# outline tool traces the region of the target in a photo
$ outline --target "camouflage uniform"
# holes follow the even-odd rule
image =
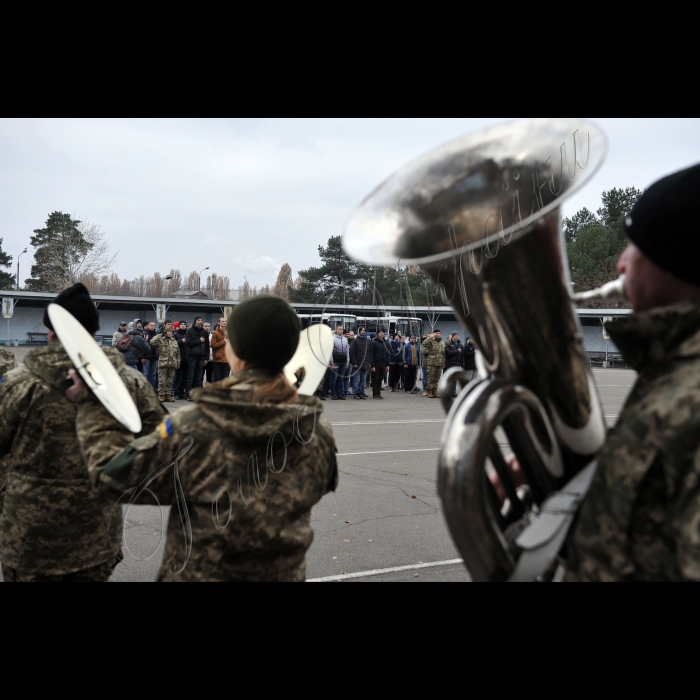
[[[330,424],[320,417],[323,405],[315,397],[300,397],[297,405],[252,404],[251,396],[255,387],[270,379],[262,370],[247,370],[191,393],[196,404],[169,416],[154,433],[135,441],[105,410],[86,395],[77,414],[77,432],[91,474],[97,486],[114,494],[145,484],[157,496],[161,504],[178,504],[171,514],[160,581],[304,581],[306,568],[305,554],[314,538],[309,519],[312,506],[337,485],[336,447]]]
[[[92,488],[76,436],[75,419],[77,407],[64,396],[60,386],[72,365],[63,347],[57,342],[34,350],[27,355],[24,365],[10,372],[0,386],[0,456],[8,464],[4,507],[0,516],[0,558],[5,578],[42,577],[59,577],[80,573],[85,578],[87,570],[114,565],[120,552],[122,523],[121,507],[114,508],[115,499],[105,500]],[[126,367],[120,351],[110,348],[103,348],[126,384],[141,414],[144,433],[149,433],[159,424],[165,414],[151,387],[142,375]],[[8,567],[18,571],[8,573]]]
[[[437,392],[438,385],[445,363],[445,345],[442,339],[432,338],[427,338],[421,345],[423,351],[427,355],[428,373],[427,388],[428,392]]]
[[[0,348],[0,383],[4,382],[4,375],[8,372],[16,367],[16,359],[13,353]],[[5,489],[7,466],[7,458],[0,458],[0,514],[2,511]]]
[[[610,335],[631,366],[639,371],[639,377],[599,457],[599,468],[569,536],[568,547],[569,579],[591,581],[700,580],[700,298],[636,314],[607,325]]]
[[[0,382],[3,382],[3,377],[7,372],[16,367],[16,359],[13,353],[0,348]]]
[[[158,364],[158,394],[161,396],[169,396],[173,387],[173,382],[176,371],[180,366],[180,352],[177,340],[173,337],[169,338],[163,333],[155,336],[150,340],[150,344],[158,349],[159,353]]]

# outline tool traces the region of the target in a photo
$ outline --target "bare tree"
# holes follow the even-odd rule
[[[282,265],[272,292],[272,293],[285,299],[288,299],[289,295],[289,288],[292,284],[293,276],[291,267],[286,263]]]
[[[61,265],[53,265],[48,268],[45,280],[52,289],[46,291],[58,291],[67,288],[80,281],[90,288],[86,281],[93,283],[101,277],[110,273],[118,253],[111,254],[109,245],[99,224],[87,220],[78,222],[75,227],[66,227],[62,233],[50,246],[48,252],[56,262],[61,261]]]
[[[166,281],[165,295],[169,297],[176,293],[180,291],[182,287],[182,276],[180,270],[171,269],[169,275],[172,279]]]

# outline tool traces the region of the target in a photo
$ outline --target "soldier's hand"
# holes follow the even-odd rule
[[[87,390],[87,387],[78,373],[75,369],[72,368],[68,370],[67,379],[73,382],[69,388],[64,391],[64,394],[71,402],[75,402],[82,393]]]
[[[512,479],[516,487],[526,483],[526,480],[516,456],[512,454],[505,458],[505,460],[508,469],[512,477]],[[503,505],[506,499],[506,495],[505,490],[495,469],[492,468],[488,470],[487,477],[491,483],[495,490],[501,506]]]

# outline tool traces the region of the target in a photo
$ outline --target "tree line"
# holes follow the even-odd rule
[[[375,267],[358,263],[349,257],[342,248],[340,236],[329,238],[327,246],[319,246],[318,251],[323,265],[300,271],[297,283],[289,289],[289,299],[294,302],[322,304],[327,301],[357,305],[420,306],[442,305],[441,297],[427,276],[417,267]],[[617,278],[616,262],[627,244],[624,221],[642,192],[633,187],[622,189],[614,188],[601,194],[602,205],[595,214],[584,207],[571,217],[562,219],[562,225],[574,291],[579,292],[590,290]],[[589,302],[580,306],[591,308],[609,307],[612,302]],[[614,306],[627,307],[623,301]]]
[[[93,294],[145,297],[171,297],[176,294],[203,291],[210,298],[223,300],[248,297],[263,293],[275,294],[293,302],[315,304],[335,303],[362,306],[421,306],[442,305],[441,298],[427,276],[417,267],[377,267],[359,263],[348,256],[343,249],[340,236],[331,237],[325,246],[317,246],[322,265],[301,270],[296,280],[288,263],[283,264],[273,286],[252,287],[244,278],[244,284],[232,290],[228,277],[212,273],[201,281],[197,270],[184,275],[177,269],[133,279],[122,279],[111,270],[117,256],[111,254],[104,232],[97,223],[75,219],[70,215],[57,211],[50,214],[43,229],[34,229],[31,244],[34,248],[34,264],[23,288],[32,291],[59,292],[80,280]],[[601,196],[602,205],[595,214],[585,208],[561,220],[574,290],[578,292],[595,288],[617,277],[616,262],[626,243],[624,221],[642,192],[633,187],[604,191]],[[16,285],[15,276],[1,269],[11,267],[12,257],[3,251],[0,238],[0,289],[11,289]],[[610,302],[591,302],[583,306],[594,307],[609,306]]]

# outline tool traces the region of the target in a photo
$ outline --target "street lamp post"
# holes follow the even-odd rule
[[[209,267],[205,267],[204,269],[199,272],[198,279],[198,291],[201,291],[201,272],[202,272],[209,269]]]
[[[26,247],[18,257],[17,262],[17,281],[16,279],[17,286],[17,290],[18,292],[20,288],[19,285],[19,280],[20,278],[19,273],[20,269],[19,264],[19,260],[22,254],[27,253],[27,249]]]

